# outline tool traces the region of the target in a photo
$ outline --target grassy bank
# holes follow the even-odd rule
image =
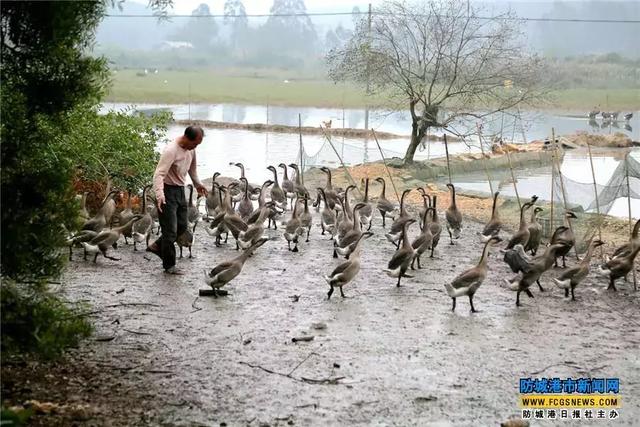
[[[213,70],[204,70],[185,71],[165,70],[140,76],[140,70],[119,70],[113,74],[113,85],[106,101],[121,102],[177,103],[234,103],[263,105],[267,104],[271,105],[360,108],[367,103],[363,92],[355,86],[348,84],[336,84],[320,76],[308,77],[278,70],[249,70],[245,69]],[[597,105],[604,109],[617,110],[636,110],[640,105],[640,89],[585,89],[567,89],[556,92],[552,108],[565,110],[586,111]],[[381,102],[372,101],[374,105]],[[539,106],[546,109],[550,106]]]

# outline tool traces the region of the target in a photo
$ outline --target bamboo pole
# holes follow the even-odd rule
[[[444,133],[443,136],[446,154],[447,166],[449,181],[450,184],[452,184],[451,174],[450,165],[450,161],[449,157],[448,146],[447,140],[446,133]]]
[[[482,137],[480,128],[479,124],[476,124],[479,141],[481,151],[483,159],[483,164],[490,188],[491,195],[493,195],[494,194],[493,187],[491,179],[487,165],[487,161],[484,150]]]
[[[381,154],[382,160],[388,175],[396,196],[399,204],[400,202],[400,198],[394,183],[393,178],[388,168],[384,154],[378,141],[377,137],[373,128],[372,127],[371,131],[375,141]]]
[[[301,115],[299,112],[298,116],[299,122],[299,140],[300,162],[300,180],[302,185],[304,186],[304,175],[303,170],[304,172],[303,157],[303,144],[302,140],[301,119]]]
[[[625,164],[626,178],[628,198],[628,209],[629,223],[630,237],[632,233],[632,221],[631,202],[629,176],[629,165],[628,158],[630,153],[627,153],[625,157]],[[634,286],[634,291],[637,291],[637,280],[636,276],[635,259],[632,267]]]
[[[343,168],[343,169],[351,183],[356,186],[356,189],[361,196],[362,194],[355,181],[349,172],[342,158],[333,144],[331,140],[331,139],[326,132],[324,127],[320,124],[321,131],[322,129],[323,134],[333,150],[340,162]]]
[[[551,154],[552,159],[551,170],[552,174],[551,179],[551,195],[550,218],[550,230],[549,236],[552,236],[554,229],[554,200],[555,194],[554,190],[555,184],[555,143],[552,147]],[[555,141],[555,135],[554,128],[552,128],[552,141]]]
[[[521,201],[517,187],[517,184],[513,168],[510,153],[508,148],[506,151],[508,159],[509,165],[510,170],[513,184],[519,207],[522,210],[522,206]]]
[[[602,240],[602,235],[601,231],[602,219],[600,211],[599,200],[596,182],[594,167],[592,157],[591,146],[587,143],[588,151],[589,156],[593,182],[594,190],[596,204],[597,218],[598,232],[599,240]],[[603,248],[604,247],[600,246],[600,257],[603,258]]]

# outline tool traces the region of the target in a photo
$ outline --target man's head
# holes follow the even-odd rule
[[[180,144],[184,149],[191,150],[195,149],[202,141],[204,136],[204,130],[199,126],[188,126],[185,130]]]

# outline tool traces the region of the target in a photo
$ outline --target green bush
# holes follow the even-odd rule
[[[65,348],[76,346],[81,339],[89,336],[92,331],[92,326],[81,313],[87,312],[87,307],[82,304],[71,305],[65,302],[57,295],[48,290],[42,285],[17,283],[11,280],[4,280],[0,286],[2,334],[2,353],[25,352],[34,353],[45,358],[53,358],[60,355]]]

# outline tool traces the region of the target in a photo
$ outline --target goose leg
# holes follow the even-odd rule
[[[295,241],[295,244],[293,249],[292,252],[296,252],[300,251],[298,249],[298,243],[299,242]]]
[[[325,235],[325,228],[323,224],[324,223],[321,223],[321,227],[322,231],[321,235]]]
[[[571,293],[572,301],[575,301],[575,297],[574,292],[575,287],[572,286],[571,289]]]
[[[565,289],[565,298],[568,298],[569,296],[569,289]]]
[[[454,297],[451,299],[453,300],[452,311],[453,312],[455,311],[456,303],[456,298]]]
[[[454,243],[452,239],[452,234],[450,229],[448,229],[448,231],[450,238],[450,245],[454,245]]]
[[[434,256],[434,247],[431,248],[430,258],[433,258]]]
[[[84,253],[83,258],[86,262],[87,259],[87,253],[86,249],[84,249]]]
[[[330,289],[328,293],[328,300],[330,299],[333,292],[334,291],[334,287],[332,286],[330,286]]]
[[[413,270],[415,270],[414,266],[416,258],[414,257],[412,260],[410,268]]]
[[[520,303],[520,297],[519,299],[521,291],[517,291],[516,305],[518,308],[521,304]]]
[[[137,251],[137,243],[138,242],[134,241],[134,251]]]
[[[544,292],[545,290],[541,285],[539,281],[540,280],[536,280],[536,282],[541,292]]]
[[[182,246],[179,246],[180,250],[180,254],[179,258],[182,259],[183,257],[183,250]]]
[[[189,248],[189,257],[190,259],[193,258],[192,255],[192,249],[190,245]]]
[[[400,273],[398,277],[397,287],[400,287],[400,282],[402,277],[402,273]]]
[[[307,233],[306,242],[309,242],[310,228],[308,228]]]
[[[72,254],[73,256],[72,250],[72,246],[70,246],[69,249],[69,261],[72,261]]]
[[[367,230],[368,231],[371,229],[372,225],[372,220],[370,220],[369,223]]]
[[[224,243],[226,244],[228,242],[228,238],[229,234],[227,231],[225,234],[225,239]]]
[[[129,245],[128,241],[127,236],[124,236],[126,246],[127,245]]]
[[[342,286],[339,287],[342,298],[347,298],[343,292],[343,290]]]
[[[421,266],[421,258],[420,260],[421,255],[418,255],[417,259],[418,269],[419,269],[423,268]]]
[[[382,217],[383,223],[383,229],[386,225],[386,213],[383,211],[381,210],[379,211]]]
[[[291,251],[291,241],[288,240],[288,250]]]
[[[565,256],[562,256],[563,264],[563,268],[566,268],[566,261]]]
[[[470,304],[472,313],[476,313],[478,311],[474,308],[473,301],[473,294],[470,294],[469,297]]]
[[[527,295],[528,296],[531,298],[534,298],[534,296],[529,289],[525,289],[524,291]]]
[[[614,291],[617,291],[617,289],[614,283],[615,279],[612,277],[610,277],[610,283],[607,289],[608,290],[610,289]]]
[[[96,263],[97,263],[97,260],[98,254],[97,252],[94,256],[94,258],[93,262]]]

